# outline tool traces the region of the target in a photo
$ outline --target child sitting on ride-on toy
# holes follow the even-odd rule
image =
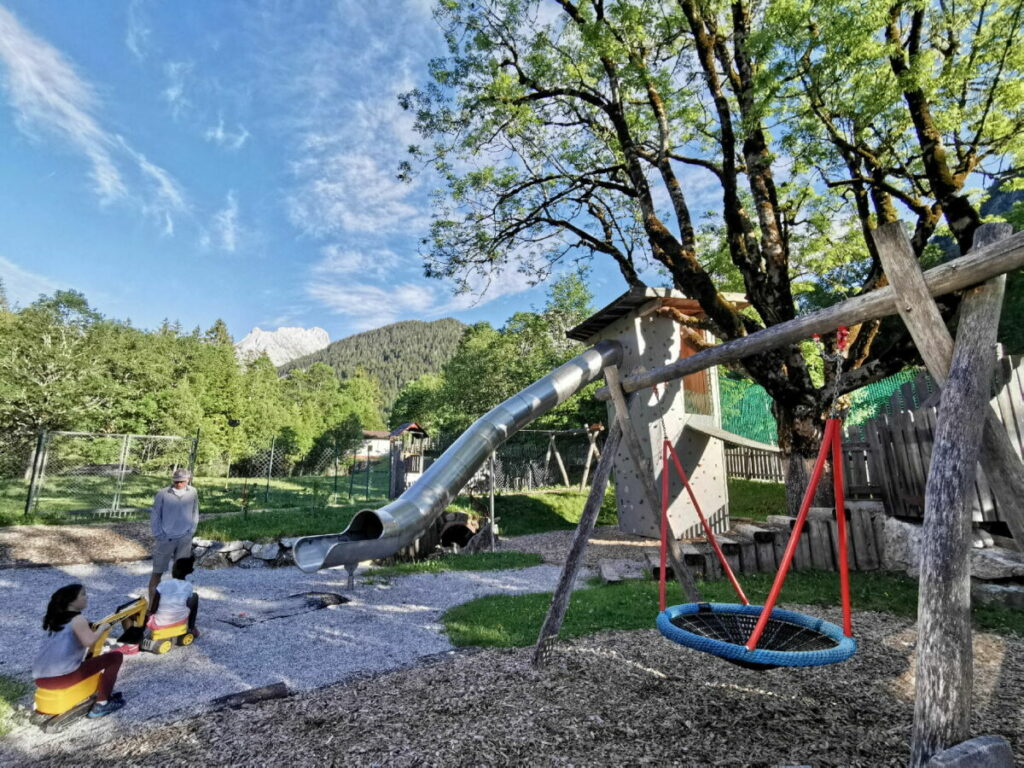
[[[146,625],[153,633],[184,624],[182,635],[191,635],[189,642],[200,635],[195,627],[198,604],[198,596],[194,592],[192,585],[186,579],[193,571],[194,557],[177,559],[172,566],[172,578],[159,584],[156,588],[153,602]]]
[[[76,583],[62,587],[51,596],[42,625],[47,632],[32,666],[32,674],[37,687],[37,704],[41,700],[54,704],[55,711],[47,714],[57,714],[64,709],[64,702],[59,700],[65,691],[70,695],[77,692],[71,689],[83,688],[83,708],[87,705],[93,690],[95,697],[87,717],[93,718],[105,716],[125,706],[123,697],[113,689],[123,658],[122,654],[110,652],[84,659],[86,653],[104,637],[109,629],[109,624],[103,623],[93,628],[82,614],[88,604],[87,596],[84,586]],[[89,691],[84,691],[85,681],[90,681]]]

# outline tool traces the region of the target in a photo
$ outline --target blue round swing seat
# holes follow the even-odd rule
[[[856,640],[845,636],[840,627],[827,621],[784,609],[774,609],[755,650],[750,651],[745,646],[762,612],[762,606],[715,603],[690,603],[669,607],[657,616],[657,627],[667,639],[695,650],[711,654],[743,667],[758,670],[786,667],[819,666],[841,662],[851,657],[856,652]]]

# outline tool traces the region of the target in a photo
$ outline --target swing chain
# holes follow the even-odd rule
[[[834,373],[831,390],[827,398],[828,406],[828,418],[843,418],[850,406],[849,397],[839,395],[840,372],[846,359],[849,331],[846,326],[839,326],[836,332],[836,347],[832,353],[827,350],[819,334],[813,334],[812,340],[817,345],[827,371],[830,365]]]

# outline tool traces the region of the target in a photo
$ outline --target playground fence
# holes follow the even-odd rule
[[[159,488],[168,484],[170,475],[178,468],[192,469],[199,437],[92,433],[59,431],[42,431],[32,440],[21,442],[18,456],[27,485],[24,498],[24,512],[72,518],[78,516],[105,517],[131,517],[150,507],[153,494]]]

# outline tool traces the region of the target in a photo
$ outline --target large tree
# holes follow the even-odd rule
[[[441,0],[436,11],[450,54],[431,63],[431,83],[402,97],[425,141],[402,170],[409,175],[426,162],[443,180],[426,249],[427,273],[464,281],[516,266],[543,276],[568,256],[605,258],[631,287],[640,285],[651,261],[667,274],[673,286],[700,302],[712,332],[725,341],[795,318],[812,295],[819,302],[873,289],[885,280],[869,232],[880,223],[906,219],[919,256],[944,219],[960,248],[967,249],[981,217],[966,188],[970,178],[1010,173],[1023,156],[1021,2],[920,2],[692,0]],[[822,421],[837,376],[841,394],[896,371],[916,357],[903,331],[880,337],[878,322],[852,329],[852,350],[839,371],[827,366],[823,382],[812,375],[799,344],[745,359],[742,366],[772,396],[782,450],[789,460],[790,488],[800,488],[820,441]],[[742,309],[722,294],[733,286],[741,287],[751,307]]]

